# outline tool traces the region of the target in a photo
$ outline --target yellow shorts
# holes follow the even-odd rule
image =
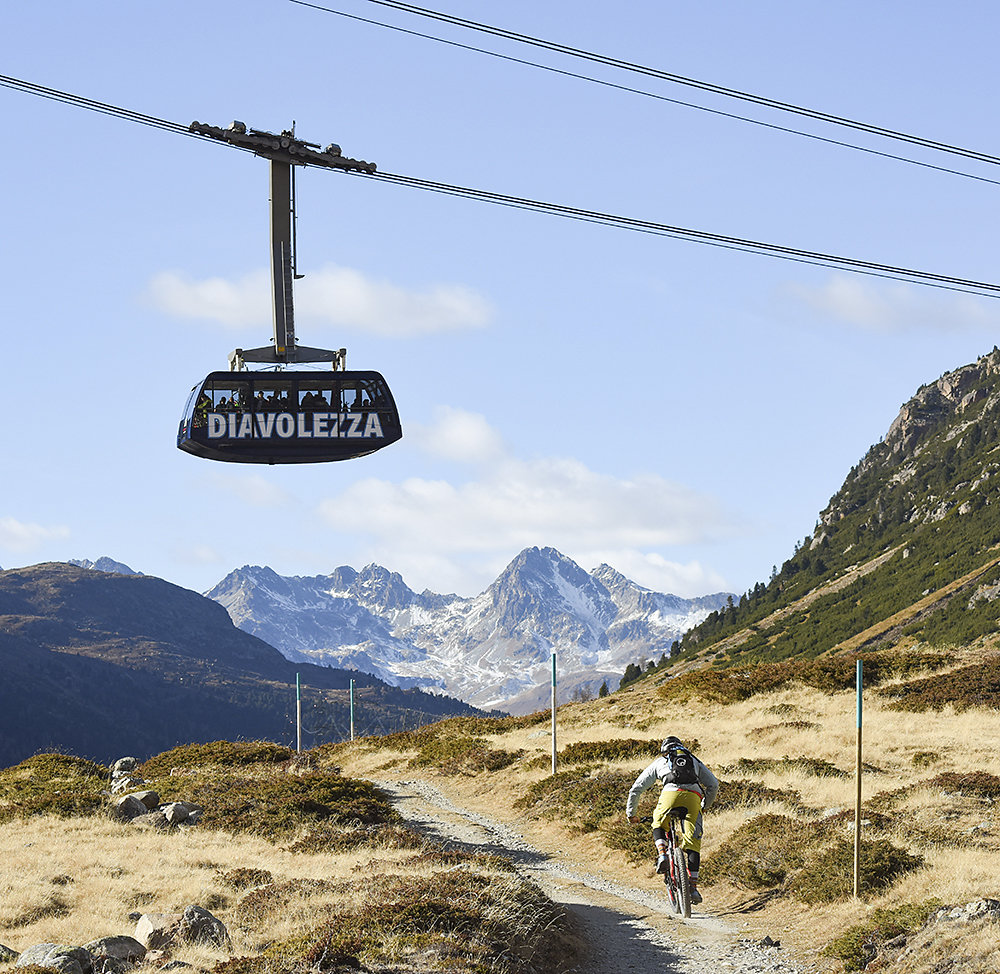
[[[684,818],[681,842],[682,849],[700,852],[702,833],[702,797],[698,792],[665,786],[653,813],[652,826],[662,828],[671,808],[682,807],[688,811]]]

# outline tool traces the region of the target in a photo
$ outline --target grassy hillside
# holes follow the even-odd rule
[[[205,807],[205,816],[196,826],[161,829],[116,821],[108,813],[108,769],[81,759],[44,753],[0,772],[0,851],[15,865],[0,890],[0,943],[18,953],[37,943],[83,945],[101,937],[133,934],[138,913],[175,913],[193,904],[208,910],[227,926],[232,946],[182,943],[147,963],[147,969],[171,962],[216,974],[270,974],[378,970],[494,972],[498,974],[550,974],[572,959],[576,944],[562,912],[500,856],[452,851],[431,842],[401,822],[381,792],[368,783],[343,776],[322,750],[297,756],[288,749],[265,742],[220,743],[181,747],[150,759],[137,771],[162,798],[193,801]]]
[[[904,407],[882,441],[872,447],[820,514],[815,527],[767,582],[761,581],[726,608],[711,615],[682,639],[679,658],[671,661],[674,671],[709,661],[717,666],[818,656],[828,652],[911,643],[942,647],[965,644],[1000,629],[1000,508],[996,488],[1000,471],[1000,352],[995,352],[922,388]]]
[[[214,974],[292,974],[320,964],[321,970],[438,970],[554,974],[576,947],[562,913],[497,855],[470,854],[430,843],[399,819],[373,781],[426,778],[457,803],[514,825],[535,847],[606,878],[662,896],[647,827],[623,821],[626,791],[668,733],[687,739],[723,781],[718,803],[707,816],[702,873],[706,912],[745,929],[747,937],[777,939],[820,972],[868,968],[888,974],[984,974],[1000,969],[1000,953],[991,919],[933,920],[940,909],[998,896],[1000,825],[993,816],[1000,790],[1000,710],[960,692],[948,703],[927,692],[915,707],[907,688],[961,686],[962,671],[1000,659],[1000,648],[988,642],[952,655],[885,652],[868,656],[863,787],[862,898],[851,898],[856,699],[844,673],[854,667],[830,660],[758,664],[727,671],[710,668],[673,678],[661,672],[599,700],[560,706],[558,773],[552,776],[548,713],[516,718],[453,718],[412,731],[321,747],[296,757],[286,747],[255,743],[184,746],[146,761],[139,772],[164,799],[190,799],[207,810],[196,828],[163,832],[115,823],[107,815],[107,769],[80,759],[42,755],[0,772],[0,849],[19,866],[0,895],[0,942],[17,950],[38,942],[82,943],[102,935],[131,932],[130,912],[174,912],[193,902],[210,910],[230,928],[233,950],[186,945],[171,956]]]
[[[627,790],[668,733],[697,741],[697,751],[723,781],[717,807],[707,815],[702,871],[707,911],[746,924],[750,934],[780,939],[825,970],[856,969],[881,950],[879,971],[976,974],[1000,970],[1000,954],[989,920],[926,925],[937,909],[1000,895],[1000,824],[992,814],[1000,791],[1000,712],[959,693],[954,704],[926,699],[917,711],[901,688],[941,682],[998,655],[992,644],[944,661],[934,655],[870,658],[871,687],[866,691],[863,789],[862,898],[853,900],[855,694],[837,667],[809,663],[747,666],[740,678],[711,670],[674,680],[661,673],[600,700],[563,706],[559,711],[559,771],[552,776],[547,715],[495,721],[450,720],[410,733],[336,746],[337,759],[353,774],[377,777],[431,777],[438,787],[480,811],[515,822],[535,844],[556,853],[571,847],[606,877],[658,891],[648,825],[632,826],[622,819]],[[907,943],[914,949],[905,962],[891,963]]]

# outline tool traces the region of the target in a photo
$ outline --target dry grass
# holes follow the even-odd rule
[[[852,837],[856,732],[854,694],[792,686],[732,704],[666,701],[651,680],[596,701],[560,707],[558,732],[567,789],[550,792],[550,725],[542,720],[437,727],[423,735],[316,750],[312,768],[293,772],[276,764],[240,766],[230,772],[255,790],[258,814],[271,831],[224,832],[241,805],[214,808],[218,826],[165,833],[124,826],[100,815],[12,814],[0,830],[0,853],[13,865],[0,885],[0,941],[18,951],[36,942],[83,943],[101,936],[133,932],[130,912],[174,912],[193,902],[209,909],[229,926],[235,958],[217,974],[279,974],[341,955],[407,970],[545,969],[547,953],[562,935],[546,901],[508,871],[415,848],[367,786],[323,780],[332,764],[356,777],[424,776],[465,806],[515,824],[535,846],[613,880],[659,892],[643,830],[624,836],[621,820],[628,783],[654,757],[654,742],[672,733],[699,744],[697,753],[725,780],[751,783],[741,798],[706,816],[705,875],[710,878],[712,858],[737,831],[772,816],[794,821],[798,832],[816,836],[820,852]],[[824,965],[817,952],[852,927],[934,898],[954,905],[998,895],[1000,827],[992,778],[1000,778],[1000,712],[983,708],[918,714],[891,709],[891,701],[869,693],[864,703],[864,841],[923,858],[923,866],[896,876],[888,888],[826,903],[802,903],[786,879],[761,889],[741,885],[736,874],[715,876],[705,905],[713,912],[745,925],[748,935],[772,935]],[[895,974],[997,970],[995,927],[980,922],[937,927],[911,937],[910,951],[881,970]],[[197,786],[220,804],[228,792],[214,782],[218,770],[191,762],[191,775],[161,782],[184,790]],[[229,957],[208,947],[182,947],[175,958],[210,971]],[[450,744],[476,736],[475,761]],[[498,941],[518,945],[521,954],[493,955]],[[630,743],[651,741],[649,755]],[[292,799],[303,818],[287,815]],[[846,776],[816,773],[826,765]],[[264,886],[253,888],[250,866]],[[337,814],[337,801],[354,812]]]
[[[9,822],[0,831],[0,853],[6,862],[18,864],[16,870],[7,872],[0,888],[0,939],[16,951],[37,942],[82,944],[98,937],[132,932],[134,925],[127,917],[132,912],[176,912],[191,904],[199,904],[225,919],[237,896],[220,875],[251,863],[270,872],[276,880],[350,879],[359,856],[293,854],[260,838],[245,835],[236,842],[227,833],[196,829],[168,832],[128,827],[104,817],[69,819],[41,816]],[[402,859],[408,853],[382,852]],[[239,948],[240,931],[231,930]]]
[[[723,878],[710,888],[709,909],[741,919],[750,929],[782,939],[811,956],[852,926],[882,910],[933,899],[956,905],[1000,893],[1000,817],[993,817],[994,800],[971,794],[952,794],[930,781],[949,773],[981,772],[1000,777],[1000,713],[985,708],[918,714],[891,709],[891,701],[866,692],[864,704],[863,809],[865,842],[883,842],[924,860],[924,866],[902,874],[884,891],[863,890],[863,899],[805,906],[779,889],[777,897],[761,895]],[[672,734],[699,741],[698,754],[724,779],[749,778],[789,796],[789,800],[734,806],[707,816],[703,863],[740,827],[765,815],[781,815],[812,823],[841,812],[831,834],[852,841],[855,793],[856,715],[854,691],[827,693],[796,685],[736,703],[672,702],[659,695],[651,680],[596,701],[559,707],[558,747],[642,738],[653,740]],[[550,741],[547,723],[491,737],[492,746],[524,754],[502,773],[443,779],[427,768],[436,785],[475,809],[516,823],[538,845],[560,856],[569,842],[592,869],[614,879],[656,890],[659,884],[648,862],[634,862],[627,853],[607,849],[600,833],[579,834],[583,813],[552,817],[544,802],[520,811],[514,803],[550,775]],[[370,757],[348,748],[337,757],[352,772],[382,773],[392,754],[380,752],[378,770]],[[626,776],[638,774],[648,759],[594,761],[581,772],[591,777],[610,770]],[[797,758],[817,759],[847,773],[844,777],[820,776],[794,763]],[[933,971],[932,949],[929,945],[898,974]],[[965,956],[972,947],[958,946],[966,935],[956,928],[950,950]],[[724,773],[742,761],[757,762],[755,773]],[[967,970],[1000,970],[995,964]],[[564,764],[559,771],[574,771],[577,766]],[[981,934],[969,932],[970,944]]]
[[[560,909],[496,858],[448,851],[417,838],[392,819],[364,825],[348,816],[356,810],[370,811],[381,797],[370,787],[324,770],[239,765],[203,767],[231,803],[244,805],[251,820],[255,793],[286,794],[284,778],[293,777],[312,791],[293,790],[296,805],[277,818],[271,815],[271,799],[258,805],[262,828],[229,830],[206,825],[162,831],[116,821],[104,812],[78,816],[18,811],[17,801],[10,801],[11,816],[0,831],[0,854],[11,865],[0,888],[0,942],[18,953],[39,942],[81,945],[100,937],[134,934],[134,913],[178,913],[192,903],[209,910],[228,926],[232,950],[179,943],[169,958],[216,974],[300,974],[314,968],[330,972],[359,964],[383,971],[388,963],[415,972],[449,968],[506,974],[555,972],[576,949]],[[39,775],[23,775],[20,766],[7,777],[38,784]]]

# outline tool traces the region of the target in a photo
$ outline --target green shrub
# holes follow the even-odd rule
[[[783,802],[794,808],[802,808],[800,793],[791,789],[777,789],[766,786],[759,782],[746,779],[720,780],[720,788],[716,799],[712,807],[712,812],[733,808],[746,808],[770,802]]]
[[[311,828],[288,845],[288,851],[295,853],[339,853],[366,846],[401,849],[419,849],[427,845],[427,840],[422,834],[407,826],[390,822],[343,828],[326,823]]]
[[[374,825],[399,822],[399,817],[384,794],[369,782],[344,777],[333,771],[312,771],[301,774],[290,774],[275,765],[255,775],[220,774],[216,768],[207,768],[181,776],[169,776],[148,782],[164,801],[189,800],[205,808],[200,826],[236,833],[251,832],[273,841],[292,839],[302,832],[320,828],[336,831],[349,824]]]
[[[821,759],[804,757],[792,758],[785,756],[780,759],[758,758],[741,758],[733,765],[725,769],[726,771],[747,774],[758,774],[770,772],[779,773],[795,770],[817,777],[847,777],[848,773],[837,768],[828,761]]]
[[[325,888],[336,892],[340,901],[312,931],[263,948],[254,968],[242,957],[214,967],[214,974],[261,974],[262,970],[331,972],[341,968],[391,970],[451,970],[527,974],[554,968],[555,960],[571,961],[564,912],[544,896],[536,885],[508,871],[484,875],[470,870],[453,868],[423,876],[376,876],[340,884],[324,883]],[[262,910],[277,911],[295,890],[271,891],[266,903],[241,903],[237,911],[242,921],[253,920]]]
[[[217,872],[217,876],[220,882],[234,890],[244,890],[273,883],[273,876],[269,870],[250,867],[242,867],[223,872]]]
[[[424,749],[433,739],[464,738],[494,735],[534,726],[550,719],[551,711],[540,711],[532,714],[520,716],[478,717],[464,716],[448,718],[410,730],[386,735],[379,735],[362,738],[355,742],[324,746],[333,752],[351,746],[359,746],[371,750],[394,750],[403,751]]]
[[[93,814],[106,807],[104,792],[107,787],[110,773],[107,768],[87,760],[55,753],[46,753],[32,756],[19,764],[0,771],[0,821],[41,814],[52,814],[62,817],[83,816]]]
[[[608,816],[624,814],[626,798],[635,778],[635,772],[605,771],[590,774],[577,770],[559,772],[530,786],[525,795],[515,801],[514,806],[520,808],[532,808],[545,817],[562,817],[583,831],[595,831]]]
[[[635,739],[613,739],[604,741],[571,743],[557,753],[558,763],[573,764],[640,759],[651,761],[659,754],[661,740]]]
[[[272,765],[288,761],[294,757],[296,752],[288,747],[265,741],[240,742],[217,741],[204,744],[189,744],[176,747],[151,758],[140,766],[139,773],[146,778],[166,776],[175,768],[190,769],[214,766],[223,767],[243,767],[256,764]]]
[[[815,824],[802,822],[786,816],[767,814],[756,818],[737,828],[719,848],[704,860],[704,868],[706,883],[723,878],[749,889],[764,889],[781,886],[792,871],[802,867],[810,848],[819,841],[823,830]]]
[[[854,925],[824,948],[821,954],[841,960],[847,971],[863,970],[874,959],[884,944],[902,935],[914,933],[925,925],[930,916],[942,905],[940,900],[933,899],[920,903],[905,903],[896,907],[876,909],[870,918],[863,923]]]
[[[940,674],[878,690],[879,695],[894,701],[893,705],[896,709],[920,712],[931,710],[940,710],[950,704],[960,711],[973,707],[983,707],[994,709],[1000,706],[1000,660],[962,667],[947,673]]]
[[[940,788],[948,792],[959,793],[966,796],[991,800],[996,800],[1000,795],[1000,777],[981,771],[970,772],[946,772],[939,775],[925,783],[931,787]]]
[[[756,695],[781,689],[797,682],[830,693],[855,687],[857,659],[864,662],[864,682],[866,686],[874,686],[887,680],[945,666],[951,661],[945,654],[907,651],[882,650],[813,659],[806,658],[784,659],[775,662],[738,660],[725,667],[693,670],[669,680],[657,690],[661,695],[677,703],[697,699],[726,704],[747,700]]]
[[[648,792],[640,800],[636,815],[641,821],[635,825],[624,818],[624,807],[621,808],[621,814],[607,817],[600,826],[601,839],[608,848],[624,852],[631,862],[642,862],[650,860],[655,853],[651,830],[651,817],[658,798],[656,794]]]
[[[747,737],[757,737],[766,735],[776,731],[799,730],[811,730],[816,729],[819,725],[814,722],[803,720],[796,720],[792,721],[785,721],[777,724],[773,724],[755,728],[747,732]]]
[[[420,742],[418,752],[409,762],[411,767],[435,767],[443,773],[452,775],[496,771],[511,765],[525,753],[522,749],[514,752],[492,747],[480,738],[461,736],[429,736]]]
[[[789,879],[786,891],[807,904],[826,903],[848,898],[853,894],[854,843],[843,839],[836,839],[833,843],[812,856],[806,864]],[[860,849],[859,884],[862,895],[884,891],[900,876],[924,864],[921,856],[913,855],[885,840],[863,841]]]

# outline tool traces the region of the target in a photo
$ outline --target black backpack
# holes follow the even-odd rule
[[[664,782],[680,785],[693,785],[698,783],[698,779],[694,755],[686,748],[681,745],[671,745],[662,755],[668,761],[670,768],[667,774],[664,778]]]

